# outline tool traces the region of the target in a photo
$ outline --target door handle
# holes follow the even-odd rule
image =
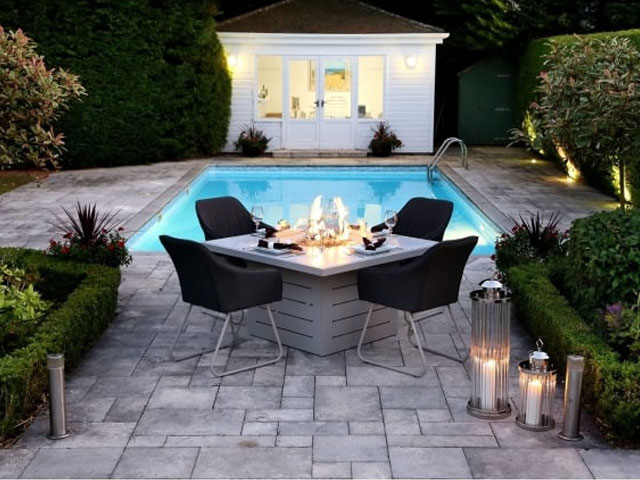
[[[325,101],[323,100],[316,100],[314,103],[315,106],[318,107],[324,107],[325,103]]]
[[[325,103],[325,101],[323,100],[320,101],[320,106],[323,107],[324,107]]]

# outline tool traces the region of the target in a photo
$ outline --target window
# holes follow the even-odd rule
[[[257,115],[259,119],[278,119],[282,118],[283,89],[282,85],[283,71],[282,58],[279,56],[259,56],[257,64],[257,90],[256,94],[257,104]]]
[[[383,114],[384,67],[384,58],[381,56],[360,56],[358,63],[358,117],[369,119],[383,119]]]

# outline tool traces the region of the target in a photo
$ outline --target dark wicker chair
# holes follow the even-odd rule
[[[414,197],[407,202],[397,214],[398,219],[397,224],[393,229],[393,233],[413,237],[437,241],[442,241],[444,234],[452,215],[454,204],[447,200],[442,200],[419,197]],[[372,232],[381,231],[388,228],[385,224],[381,223],[371,228]]]
[[[255,224],[250,213],[236,197],[226,196],[200,200],[196,201],[196,211],[199,222],[205,236],[205,240],[211,240],[240,235],[253,233],[255,230]],[[260,227],[270,227],[266,224],[261,222]]]
[[[183,302],[190,304],[186,319],[194,305],[225,315],[223,327],[214,349],[174,360],[181,361],[199,356],[205,353],[213,352],[211,368],[214,375],[221,377],[265,366],[279,361],[283,353],[283,349],[272,313],[270,303],[282,300],[282,276],[277,270],[268,268],[248,269],[230,264],[211,252],[202,243],[161,235],[160,240],[173,261],[179,280]],[[276,358],[252,366],[219,373],[214,367],[227,327],[231,324],[233,329],[232,313],[241,312],[245,309],[265,305],[274,332],[279,352]],[[238,329],[243,318],[242,312],[237,325]],[[174,348],[180,334],[180,329],[173,344]]]
[[[421,256],[402,265],[371,267],[358,272],[358,290],[360,299],[370,303],[368,312],[357,348],[357,353],[361,361],[420,378],[426,371],[427,365],[423,350],[459,362],[464,360],[422,347],[413,315],[418,312],[445,306],[450,309],[450,304],[457,302],[463,272],[467,261],[478,240],[475,235],[461,239],[441,242],[428,250]],[[375,304],[393,308],[403,312],[405,321],[409,327],[409,340],[413,333],[424,367],[419,374],[369,360],[363,357],[361,349]]]

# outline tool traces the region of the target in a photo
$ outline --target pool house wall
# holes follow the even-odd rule
[[[405,145],[397,151],[407,153],[425,153],[433,151],[435,70],[436,45],[449,35],[445,33],[406,34],[276,34],[221,32],[219,35],[229,59],[232,78],[231,116],[226,151],[234,151],[234,143],[243,127],[252,122],[270,138],[269,150],[290,149],[367,149],[372,135],[371,129],[380,121],[387,121]],[[319,63],[325,58],[349,58],[353,63],[352,116],[320,138],[316,145],[295,143],[307,132],[296,130],[289,118],[287,67],[283,68],[282,118],[258,118],[258,96],[261,86],[258,79],[257,66],[259,56],[281,56],[285,65],[290,58],[315,58]],[[378,56],[384,59],[382,96],[383,110],[382,118],[358,118],[358,72],[357,59],[364,56]]]

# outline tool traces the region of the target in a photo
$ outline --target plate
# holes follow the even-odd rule
[[[354,251],[359,254],[366,255],[373,255],[385,253],[398,248],[397,246],[393,245],[383,245],[375,250],[366,250],[364,245],[361,244],[354,246]]]

